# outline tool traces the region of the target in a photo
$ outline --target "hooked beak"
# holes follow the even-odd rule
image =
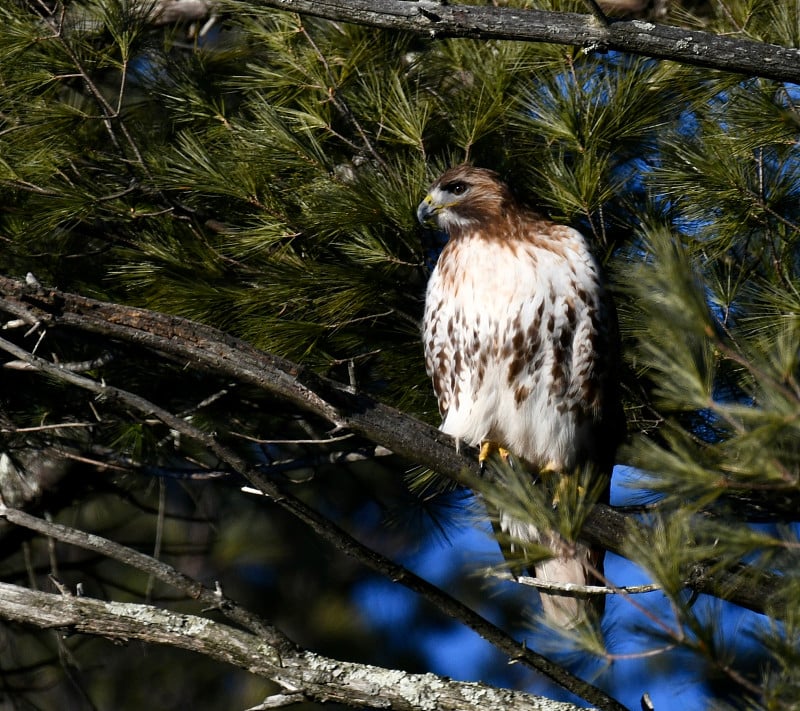
[[[423,226],[430,227],[437,227],[435,216],[437,212],[437,209],[433,207],[433,198],[429,193],[419,205],[417,209],[417,216],[418,220]]]

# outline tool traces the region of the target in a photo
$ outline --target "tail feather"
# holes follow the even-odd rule
[[[576,544],[573,555],[569,557],[559,556],[537,563],[535,567],[535,576],[545,582],[570,583],[585,586],[596,582],[592,569],[597,569],[592,559],[597,557],[596,553],[583,544]],[[559,595],[549,594],[541,592],[541,601],[544,615],[552,624],[565,629],[571,629],[589,618],[590,608],[602,615],[603,595],[588,599]]]
[[[546,547],[553,551],[553,557],[535,564],[531,573],[544,582],[577,584],[582,586],[598,584],[598,575],[602,575],[604,551],[597,549],[593,549],[582,543],[573,543],[569,557],[565,555],[563,542],[557,533],[539,531],[535,526],[515,519],[501,512],[499,519],[500,528],[513,540],[532,542]],[[603,596],[594,596],[588,599],[564,595],[548,594],[543,591],[540,595],[544,616],[555,626],[565,629],[573,628],[589,618],[590,610],[598,617],[602,615],[605,600]],[[514,559],[519,560],[513,542],[507,549]],[[523,572],[519,567],[515,575]]]

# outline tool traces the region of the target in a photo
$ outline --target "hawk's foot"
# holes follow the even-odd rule
[[[506,449],[502,447],[497,443],[492,441],[484,441],[481,445],[479,455],[479,466],[482,473],[485,469],[487,460],[496,452],[505,463],[513,467],[513,463],[510,457],[510,452]]]
[[[562,498],[568,498],[570,494],[568,490],[571,484],[572,476],[568,475],[563,475],[558,483],[553,497],[552,508],[556,510]],[[577,493],[580,498],[584,497],[586,493],[586,488],[582,485],[578,484],[577,489]]]

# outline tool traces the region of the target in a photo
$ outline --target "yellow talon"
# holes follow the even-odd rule
[[[566,475],[562,477],[557,485],[555,493],[553,497],[552,504],[553,509],[557,509],[563,494],[566,499],[571,480],[571,476]],[[579,483],[576,488],[579,499],[583,499],[586,494],[586,490],[584,486]]]
[[[553,460],[547,462],[544,466],[539,469],[539,475],[546,475],[558,473],[560,469],[559,465]]]
[[[490,458],[493,453],[497,453],[505,463],[511,465],[510,456],[510,452],[493,441],[484,441],[481,445],[479,455],[479,464],[482,471],[485,467],[485,462]]]

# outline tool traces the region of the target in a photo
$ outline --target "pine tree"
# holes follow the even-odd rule
[[[643,596],[613,595],[602,627],[555,639],[553,657],[629,705],[690,664],[716,707],[790,709],[800,704],[800,586],[796,516],[800,462],[800,342],[798,92],[790,81],[725,72],[611,50],[499,39],[439,38],[300,15],[241,0],[223,0],[212,26],[165,23],[157,5],[126,0],[16,1],[0,5],[0,274],[42,286],[197,321],[431,424],[438,424],[436,405],[424,371],[418,326],[427,275],[441,245],[415,223],[415,210],[427,186],[446,166],[466,161],[498,170],[521,199],[587,234],[609,276],[620,316],[629,440],[620,457],[613,502],[642,525],[625,536],[624,553],[660,591]],[[241,493],[229,459],[153,415],[22,366],[19,356],[8,355],[0,398],[3,502],[149,551],[206,582],[222,579],[224,594],[254,609],[303,644],[331,657],[424,671],[431,667],[418,639],[387,637],[359,604],[369,588],[391,593],[344,555],[321,549],[313,533],[283,510]],[[371,442],[244,382],[153,350],[152,344],[68,325],[30,324],[3,294],[4,341],[98,382],[138,394],[224,446],[359,538],[396,555],[431,546],[476,515],[469,493],[419,460],[388,456]],[[7,693],[41,706],[133,707],[162,689],[165,707],[228,708],[223,682],[236,688],[236,708],[260,702],[275,686],[205,660],[181,666],[173,649],[155,648],[140,688],[115,689],[132,655],[8,626],[13,647],[0,655]],[[203,604],[181,600],[155,578],[8,525],[3,531],[2,581],[44,587],[47,573],[107,600],[152,601],[201,615]],[[654,3],[645,20],[785,47],[800,46],[800,3],[729,0],[717,3]],[[478,581],[474,564],[443,582],[541,648],[549,634],[531,623],[536,595],[515,583],[497,590],[497,568]],[[762,599],[761,616],[690,589],[701,571]],[[557,693],[504,664],[479,671],[548,694]],[[417,602],[398,627],[442,625],[431,609]],[[583,1],[545,0],[519,4],[555,12],[587,12]],[[526,492],[512,487],[490,492],[508,507],[525,507]],[[622,657],[633,648],[647,676],[632,682]],[[29,671],[47,669],[53,689],[35,686]],[[580,650],[580,664],[559,652]]]

